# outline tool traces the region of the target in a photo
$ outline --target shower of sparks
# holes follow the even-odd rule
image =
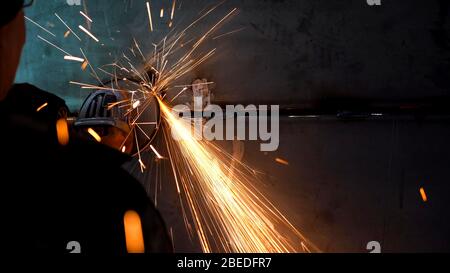
[[[55,37],[57,36],[50,31],[45,28],[31,19],[26,16],[24,16],[26,20],[27,20],[40,28],[54,37]]]
[[[201,47],[225,21],[236,13],[235,7],[204,33],[191,39],[187,32],[220,6],[222,2],[200,13],[198,18],[185,28],[165,37],[159,42],[153,44],[152,53],[148,55],[143,54],[137,40],[133,38],[134,45],[130,48],[131,55],[126,55],[124,51],[113,63],[94,68],[82,50],[84,68],[89,65],[93,77],[98,81],[100,85],[70,81],[70,84],[78,85],[81,89],[100,90],[110,90],[124,94],[126,99],[107,105],[108,111],[115,107],[125,110],[124,118],[128,120],[130,131],[120,146],[122,153],[134,148],[137,161],[142,172],[153,169],[143,163],[143,153],[151,150],[159,160],[167,159],[170,163],[181,207],[183,220],[190,238],[197,238],[204,252],[234,252],[255,253],[278,252],[318,252],[319,250],[300,233],[291,223],[265,196],[262,189],[266,186],[258,177],[258,172],[243,163],[235,162],[231,168],[232,156],[212,142],[198,140],[192,135],[193,124],[179,120],[173,112],[169,104],[193,85],[180,85],[176,83],[216,54],[217,48],[201,51]],[[152,136],[145,130],[144,125],[155,125],[164,138],[164,156],[155,148]],[[141,120],[142,114],[156,100],[160,110],[162,121],[148,120]],[[111,77],[108,84],[101,81],[97,74],[96,69]],[[153,31],[153,26],[150,3],[146,2],[150,30]],[[90,127],[87,132],[100,142],[102,138]],[[177,1],[173,0],[170,16],[172,21]],[[79,28],[98,42],[96,38],[80,24]],[[138,132],[142,133],[148,142],[147,144],[138,138]],[[172,136],[173,132],[183,139],[177,142]],[[76,58],[47,41],[47,42],[66,53],[67,57]],[[136,58],[144,64],[132,63]],[[226,33],[215,37],[216,39],[230,34]],[[126,82],[126,87],[120,85],[119,81]],[[134,147],[126,147],[131,140]],[[155,190],[155,205],[158,203]],[[160,17],[165,15],[161,8]],[[173,99],[168,103],[168,96]]]
[[[67,60],[79,62],[83,63],[85,60],[85,59],[77,57],[67,55],[63,57],[65,58],[63,59]]]
[[[153,25],[151,12],[150,3],[148,2],[146,2],[147,11],[148,15],[150,28],[151,32],[153,32]]]
[[[89,31],[81,25],[79,25],[79,28],[94,40],[97,42],[99,42],[99,40]]]
[[[163,126],[167,149],[172,165],[178,188],[183,189],[180,194],[180,199],[188,204],[187,208],[193,216],[196,232],[204,252],[216,252],[271,253],[300,252],[304,250],[302,243],[314,251],[318,251],[275,207],[256,187],[260,182],[254,179],[254,172],[243,164],[233,171],[229,167],[232,156],[210,142],[198,141],[192,133],[191,125],[179,120],[165,103],[159,99],[160,108],[167,126]],[[183,140],[177,142],[170,135],[174,132]]]
[[[101,138],[99,134],[93,129],[92,128],[88,128],[88,132],[97,142],[101,142]]]
[[[82,11],[80,11],[80,14],[84,17],[90,22],[93,23],[93,20],[87,15]]]
[[[43,109],[48,106],[48,103],[47,102],[43,104],[36,109],[36,112],[39,112]]]
[[[81,41],[81,38],[72,30],[60,16],[56,13],[53,14],[63,23],[61,24],[64,24],[69,31],[74,34],[75,37],[80,41]],[[65,35],[66,38],[68,35],[67,33],[67,36]]]

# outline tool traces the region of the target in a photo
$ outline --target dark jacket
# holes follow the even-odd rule
[[[146,252],[172,252],[172,246],[162,219],[151,202],[142,186],[121,167],[129,158],[123,154],[99,144],[88,142],[72,137],[67,146],[61,146],[56,139],[56,115],[35,111],[34,104],[31,111],[22,111],[29,108],[25,105],[19,106],[21,99],[8,99],[0,105],[0,153],[1,157],[0,166],[2,224],[7,230],[3,234],[2,246],[5,250],[31,254],[52,253],[68,253],[67,244],[71,241],[79,242],[83,254],[126,254],[123,218],[125,211],[132,210],[138,212],[142,221]],[[17,89],[21,91],[36,88],[25,84]],[[48,112],[52,109],[49,101]]]

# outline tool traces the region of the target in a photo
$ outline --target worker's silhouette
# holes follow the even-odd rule
[[[0,241],[3,251],[13,252],[18,254],[67,253],[75,251],[87,254],[116,254],[127,253],[124,225],[124,213],[132,209],[140,215],[146,252],[171,252],[172,247],[162,219],[150,201],[141,185],[120,167],[129,157],[104,146],[71,137],[67,145],[62,145],[58,142],[56,124],[57,119],[65,115],[62,100],[30,85],[18,85],[12,86],[25,38],[24,16],[22,11],[23,1],[12,0],[3,4],[0,10],[0,167],[2,234]],[[44,96],[47,105],[39,111],[35,108]]]

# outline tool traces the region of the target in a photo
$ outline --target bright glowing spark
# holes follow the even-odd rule
[[[94,35],[81,25],[79,25],[79,28],[94,40],[97,42],[99,42],[99,41]]]
[[[148,15],[150,28],[151,32],[153,32],[153,25],[151,12],[150,3],[148,2],[146,2],[147,11]]]
[[[275,161],[280,164],[285,165],[289,165],[289,162],[285,160],[280,158],[276,158]]]
[[[64,146],[68,144],[69,142],[69,133],[67,121],[65,118],[64,118],[57,120],[56,125],[57,139],[60,145]]]
[[[88,132],[97,142],[101,142],[101,138],[99,134],[93,129],[92,128],[88,128]]]
[[[163,7],[160,11],[160,18],[163,18],[164,16],[164,11]]]
[[[141,102],[138,100],[134,102],[132,106],[133,108],[134,109],[135,109],[141,105]]]
[[[73,33],[76,38],[81,41],[81,38],[70,28],[60,16],[56,13],[53,14],[66,26],[66,28],[72,33]],[[65,37],[67,37],[66,34]]]
[[[163,158],[159,153],[154,147],[153,145],[150,145],[150,147],[157,157],[159,159],[163,159]]]
[[[80,11],[80,14],[86,18],[89,22],[93,23],[93,21],[89,16],[84,13],[85,12]]]
[[[175,9],[176,5],[176,0],[173,0],[172,6],[171,15],[170,19],[173,20],[174,16]]]
[[[77,57],[67,55],[63,57],[65,58],[63,59],[67,60],[79,62],[83,63],[85,60],[85,59]]]
[[[126,146],[124,145],[121,150],[123,154],[124,153],[126,152]]]
[[[81,69],[84,71],[87,67],[88,66],[88,62],[86,61],[84,61],[81,66]]]
[[[423,202],[427,202],[428,200],[428,198],[424,188],[422,186],[419,191],[420,191],[420,194],[422,198]]]
[[[42,26],[26,16],[24,16],[26,20],[27,20],[34,24],[40,28],[54,37],[55,37],[57,36]]]
[[[145,251],[144,241],[141,220],[139,215],[136,211],[130,210],[125,213],[124,218],[124,222],[125,236],[127,251],[129,253],[144,253]]]
[[[36,112],[39,112],[43,109],[48,106],[48,102],[46,102],[40,106],[36,109]]]

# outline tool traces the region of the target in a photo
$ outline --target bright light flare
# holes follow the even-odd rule
[[[124,223],[125,235],[127,251],[129,253],[144,253],[145,251],[144,239],[143,234],[141,220],[139,215],[136,211],[130,210],[125,213],[124,218]]]
[[[85,59],[77,57],[71,56],[66,55],[65,57],[64,55],[64,60],[74,61],[82,63],[86,60]]]
[[[99,42],[99,39],[97,38],[89,31],[81,25],[79,25],[79,29],[80,29],[84,32],[94,40],[97,42]]]
[[[94,129],[90,128],[88,128],[88,132],[97,142],[101,142],[101,140],[102,140],[100,136]]]
[[[138,100],[137,100],[133,103],[132,108],[135,109],[141,105],[141,102]]]
[[[69,142],[69,131],[67,122],[68,121],[64,118],[57,120],[56,125],[57,139],[60,145],[64,146],[68,144]]]
[[[150,147],[157,157],[159,159],[163,159],[163,158],[160,154],[154,147],[153,145],[150,145]]]
[[[173,0],[172,6],[171,15],[170,19],[173,20],[174,16],[175,9],[176,5],[176,0]]]

